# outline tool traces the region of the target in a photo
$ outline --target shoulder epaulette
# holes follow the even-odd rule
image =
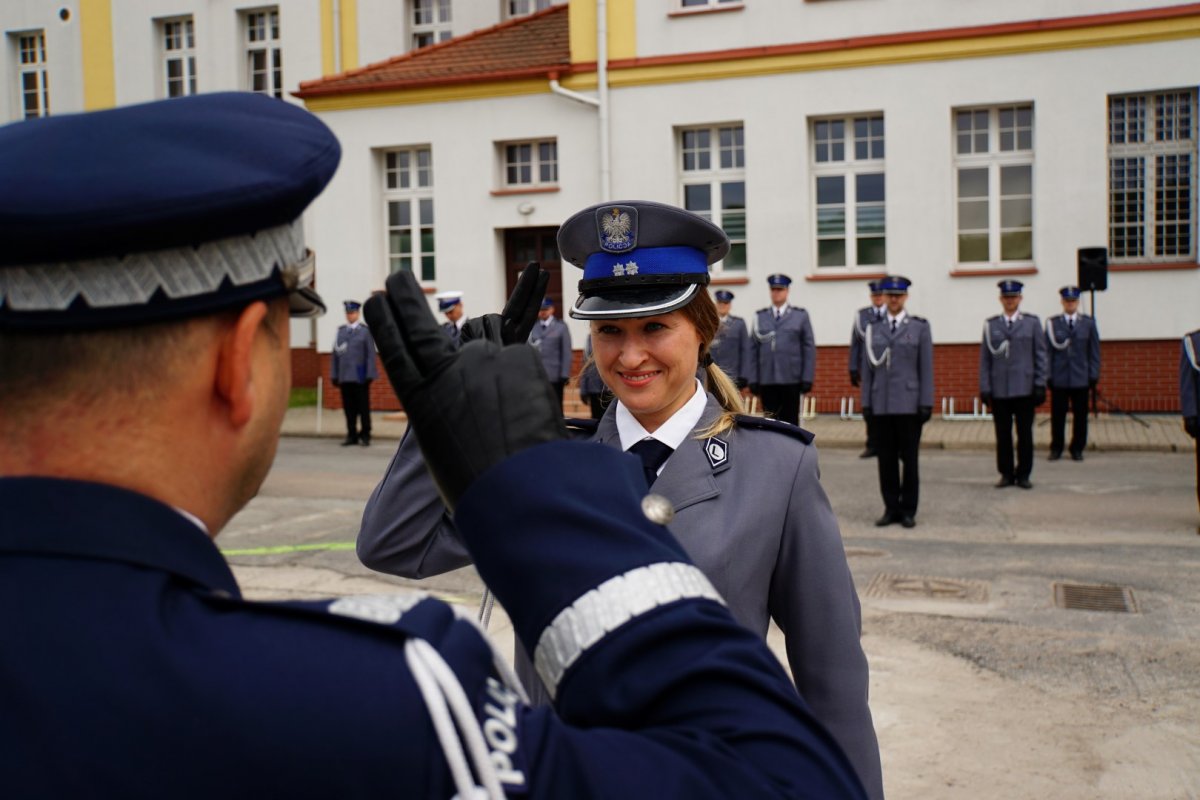
[[[759,314],[768,312],[771,310],[767,307],[763,307],[765,308],[758,309],[755,314]]]
[[[999,314],[996,314],[995,316],[989,317],[987,321],[990,322],[992,321],[1001,319],[1003,315]]]
[[[814,434],[804,429],[789,423],[765,417],[750,415],[734,415],[735,423],[741,427],[762,430],[770,430],[786,434],[798,439],[807,444],[811,444],[814,438]]]
[[[919,322],[927,322],[927,320],[920,316],[909,314],[908,317],[913,320]]]
[[[576,418],[571,417],[563,419],[567,428],[585,432],[589,434],[594,434],[597,429],[599,424],[599,420],[587,418]]]

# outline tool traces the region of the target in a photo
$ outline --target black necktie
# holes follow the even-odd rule
[[[893,333],[896,331],[898,324],[898,320],[894,319],[892,320],[891,321],[891,330]]]
[[[1006,319],[1007,329],[1011,329],[1013,324],[1013,320],[1011,318],[1007,318],[1009,319]]]
[[[636,454],[642,461],[648,487],[653,485],[657,477],[658,470],[673,452],[673,448],[654,439],[645,439],[638,442],[629,448],[629,452]]]
[[[1069,318],[1068,318],[1067,322],[1069,330],[1073,330],[1074,324],[1075,324],[1073,319]]]

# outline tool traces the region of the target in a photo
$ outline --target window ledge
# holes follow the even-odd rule
[[[527,194],[534,194],[555,193],[560,191],[559,186],[541,186],[539,187],[509,188],[493,190],[489,193],[493,196],[509,196]]]
[[[717,13],[735,11],[742,11],[745,7],[743,3],[737,3],[735,4],[725,4],[717,6],[711,6],[683,9],[678,9],[669,11],[667,17],[672,18],[687,17]]]
[[[952,277],[958,278],[963,277],[1001,277],[1015,275],[1034,275],[1038,274],[1038,269],[1034,266],[1027,266],[1023,267],[999,268],[964,269],[952,269],[949,274]]]
[[[748,285],[750,281],[749,277],[742,276],[744,277],[715,277],[710,279],[710,285],[720,286],[739,285]]]
[[[1155,271],[1188,270],[1195,270],[1200,269],[1200,263],[1194,262],[1158,262],[1156,263],[1147,263],[1133,264],[1129,263],[1115,264],[1109,263],[1108,272],[1132,272]]]
[[[814,282],[835,281],[868,281],[880,279],[886,277],[887,273],[883,271],[878,272],[845,272],[834,274],[811,274],[804,277],[806,281]]]

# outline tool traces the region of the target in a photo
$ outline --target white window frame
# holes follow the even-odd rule
[[[718,8],[725,8],[733,6],[740,6],[744,5],[744,0],[675,0],[675,4],[678,10],[683,11],[695,11]]]
[[[955,225],[954,256],[956,266],[967,270],[1033,267],[1036,238],[1034,190],[1035,186],[1036,114],[1033,102],[1024,101],[992,106],[972,106],[953,109],[951,115],[951,135],[954,170]],[[981,233],[987,235],[987,260],[964,261],[962,257],[963,235],[978,237]],[[987,182],[986,195],[960,196],[965,171],[985,170]],[[1028,255],[1006,257],[1003,251],[1005,234],[1028,234]],[[1028,191],[1004,193],[1003,179],[1026,167],[1029,174]],[[986,227],[962,227],[973,220],[964,219],[964,205],[978,205],[987,202]],[[1028,224],[1015,224],[1012,217],[1005,219],[1005,202],[1015,212],[1027,206]],[[971,125],[960,128],[960,115],[968,115]],[[1001,120],[1011,115],[1012,125],[1002,125]],[[965,143],[969,152],[961,152]]]
[[[411,9],[411,48],[415,50],[452,38],[451,0],[412,0]]]
[[[741,121],[709,125],[680,127],[676,131],[677,158],[680,199],[679,205],[708,219],[725,230],[730,239],[730,255],[710,268],[713,275],[746,276],[748,269],[746,182],[744,125]],[[708,195],[708,208],[697,202],[706,188]],[[740,191],[740,205],[725,206],[729,203],[738,203],[737,195]]]
[[[1196,261],[1198,160],[1197,141],[1197,91],[1193,87],[1109,96],[1108,137],[1109,259],[1111,263],[1191,263]],[[1166,172],[1173,161],[1175,175],[1187,181],[1185,188],[1190,207],[1168,220],[1161,219],[1160,203],[1168,199]],[[1167,228],[1186,237],[1186,247],[1173,242]],[[1132,222],[1116,222],[1119,208],[1135,217]],[[1120,184],[1131,177],[1138,184],[1131,188]],[[1133,115],[1127,112],[1130,102],[1136,103]]]
[[[812,262],[821,273],[836,270],[878,272],[887,270],[886,191],[886,132],[883,112],[866,112],[858,114],[811,118],[809,122],[812,205],[813,243]],[[840,180],[843,201],[839,204],[819,204],[821,184]],[[860,184],[876,177],[880,179],[882,199],[859,200]],[[861,252],[869,242],[882,241],[883,260],[871,263],[860,263]],[[839,263],[831,263],[823,252],[822,242],[842,242],[842,257]],[[822,230],[839,223],[840,229]]]
[[[428,144],[383,150],[380,154],[380,166],[384,236],[385,275],[404,269],[414,272],[421,284],[432,284],[436,279],[436,247],[433,199],[433,175],[432,150]]]
[[[245,85],[247,90],[268,95],[279,99],[283,99],[283,78],[280,11],[278,5],[242,11],[242,20],[245,72]],[[256,87],[256,80],[261,75],[262,85]],[[255,64],[260,55],[263,63]]]
[[[550,7],[552,5],[563,2],[565,0],[503,0],[504,19],[511,19],[530,15]]]
[[[18,118],[25,119],[50,116],[50,105],[45,37],[45,31],[39,29],[12,33],[15,50],[16,76],[16,94],[18,110]]]
[[[551,138],[498,142],[497,147],[500,175],[500,186],[505,190],[540,189],[557,188],[559,183],[557,143],[556,138]]]
[[[156,26],[158,35],[160,62],[161,96],[165,98],[179,97],[197,94],[194,18],[188,15],[179,17],[159,19]],[[178,75],[173,77],[171,73],[173,64],[178,68]],[[177,85],[181,91],[172,92]]]

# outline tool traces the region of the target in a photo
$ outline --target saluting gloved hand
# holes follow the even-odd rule
[[[367,300],[363,310],[392,386],[404,406],[430,472],[447,507],[451,510],[473,481],[491,466],[528,447],[566,437],[560,405],[547,379],[539,354],[532,348],[522,345],[503,347],[489,340],[470,341],[455,351],[430,312],[423,294],[413,274],[401,271],[387,278],[387,293],[377,293]]]
[[[807,394],[811,391],[812,387],[812,382],[800,382],[799,384],[800,394]]]
[[[849,374],[850,378],[850,383],[855,387],[860,387],[860,377],[859,373],[855,371],[851,371]]]
[[[918,416],[919,420],[922,425],[929,421],[932,415],[932,406],[919,406]]]
[[[1200,420],[1197,416],[1184,417],[1184,428],[1188,435],[1195,439],[1200,438]]]
[[[469,341],[483,339],[502,345],[522,344],[526,342],[536,319],[550,276],[548,272],[541,269],[537,262],[529,262],[519,277],[513,291],[500,314],[491,313],[465,320],[461,333],[461,340],[464,344]]]
[[[1042,405],[1046,399],[1046,388],[1043,386],[1035,386],[1033,395],[1035,407]]]

